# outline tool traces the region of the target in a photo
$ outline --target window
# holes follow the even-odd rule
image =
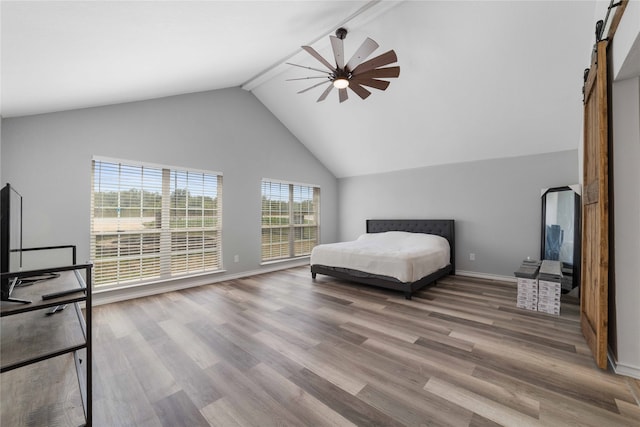
[[[94,264],[94,287],[106,287],[114,285],[141,283],[184,275],[216,271],[222,268],[221,254],[222,174],[172,169],[166,167],[108,160],[94,160],[92,171],[91,257]]]
[[[309,255],[312,249],[318,242],[320,189],[316,187],[283,182],[276,182],[268,180],[262,180],[262,243],[261,258],[263,262]]]

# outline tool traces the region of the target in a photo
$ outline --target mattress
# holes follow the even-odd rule
[[[450,249],[448,241],[443,237],[435,235],[397,231],[364,234],[354,241],[318,245],[311,251],[311,265],[320,265],[331,267],[347,268],[373,274],[393,277],[402,282],[414,282],[448,265],[450,261]]]

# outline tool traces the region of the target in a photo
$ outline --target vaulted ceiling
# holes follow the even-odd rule
[[[2,47],[2,117],[11,117],[133,101],[229,87],[241,87],[252,92],[337,178],[442,164],[577,149],[581,136],[581,73],[589,64],[594,18],[594,2],[587,1],[132,1],[96,2],[92,1],[1,1]],[[367,36],[381,45],[371,57],[394,48],[402,74],[383,92],[372,89],[372,95],[364,101],[351,92],[348,101],[339,104],[336,90],[324,102],[316,102],[324,87],[299,94],[295,93],[315,82],[285,80],[319,74],[283,64],[289,62],[321,69],[322,65],[299,48],[309,43],[328,60],[332,56],[328,38],[340,25],[350,30],[344,42],[347,59]]]

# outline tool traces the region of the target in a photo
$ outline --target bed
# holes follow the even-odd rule
[[[314,280],[318,273],[355,282],[404,292],[405,299],[410,299],[413,293],[447,275],[455,273],[455,237],[454,220],[433,220],[429,219],[413,220],[366,220],[366,234],[359,237],[356,241],[319,245],[314,248],[311,255],[311,273]],[[443,248],[448,245],[448,260],[430,261],[416,258],[425,254],[410,253],[409,248],[427,236],[418,236],[417,234],[436,236],[428,239],[433,240],[435,245]],[[401,243],[401,234],[405,234],[409,239],[407,244]],[[387,244],[392,253],[384,254],[382,250]],[[435,264],[426,269],[425,264]],[[374,237],[373,233],[383,233]],[[404,233],[386,233],[388,232],[406,232]],[[398,261],[406,265],[397,265]],[[363,258],[370,256],[368,260]],[[442,258],[443,254],[437,255]],[[399,261],[402,257],[404,261]]]

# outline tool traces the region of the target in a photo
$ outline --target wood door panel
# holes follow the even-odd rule
[[[590,244],[585,246],[585,251],[584,258],[589,261],[585,266],[583,270],[583,277],[587,277],[585,288],[582,293],[582,310],[585,315],[583,317],[588,323],[590,329],[595,335],[598,322],[596,317],[598,312],[598,293],[595,287],[598,280],[598,272],[599,266],[597,262],[600,256],[597,245]],[[590,240],[598,240],[598,222],[596,221],[597,213],[597,205],[593,204],[589,205],[585,205],[584,224],[584,230],[585,234]]]
[[[584,187],[582,228],[582,240],[581,329],[599,367],[605,369],[607,365],[608,283],[609,230],[608,207],[608,140],[607,69],[607,41],[602,41],[597,44],[596,54],[585,85],[584,120],[584,146],[583,183]]]

